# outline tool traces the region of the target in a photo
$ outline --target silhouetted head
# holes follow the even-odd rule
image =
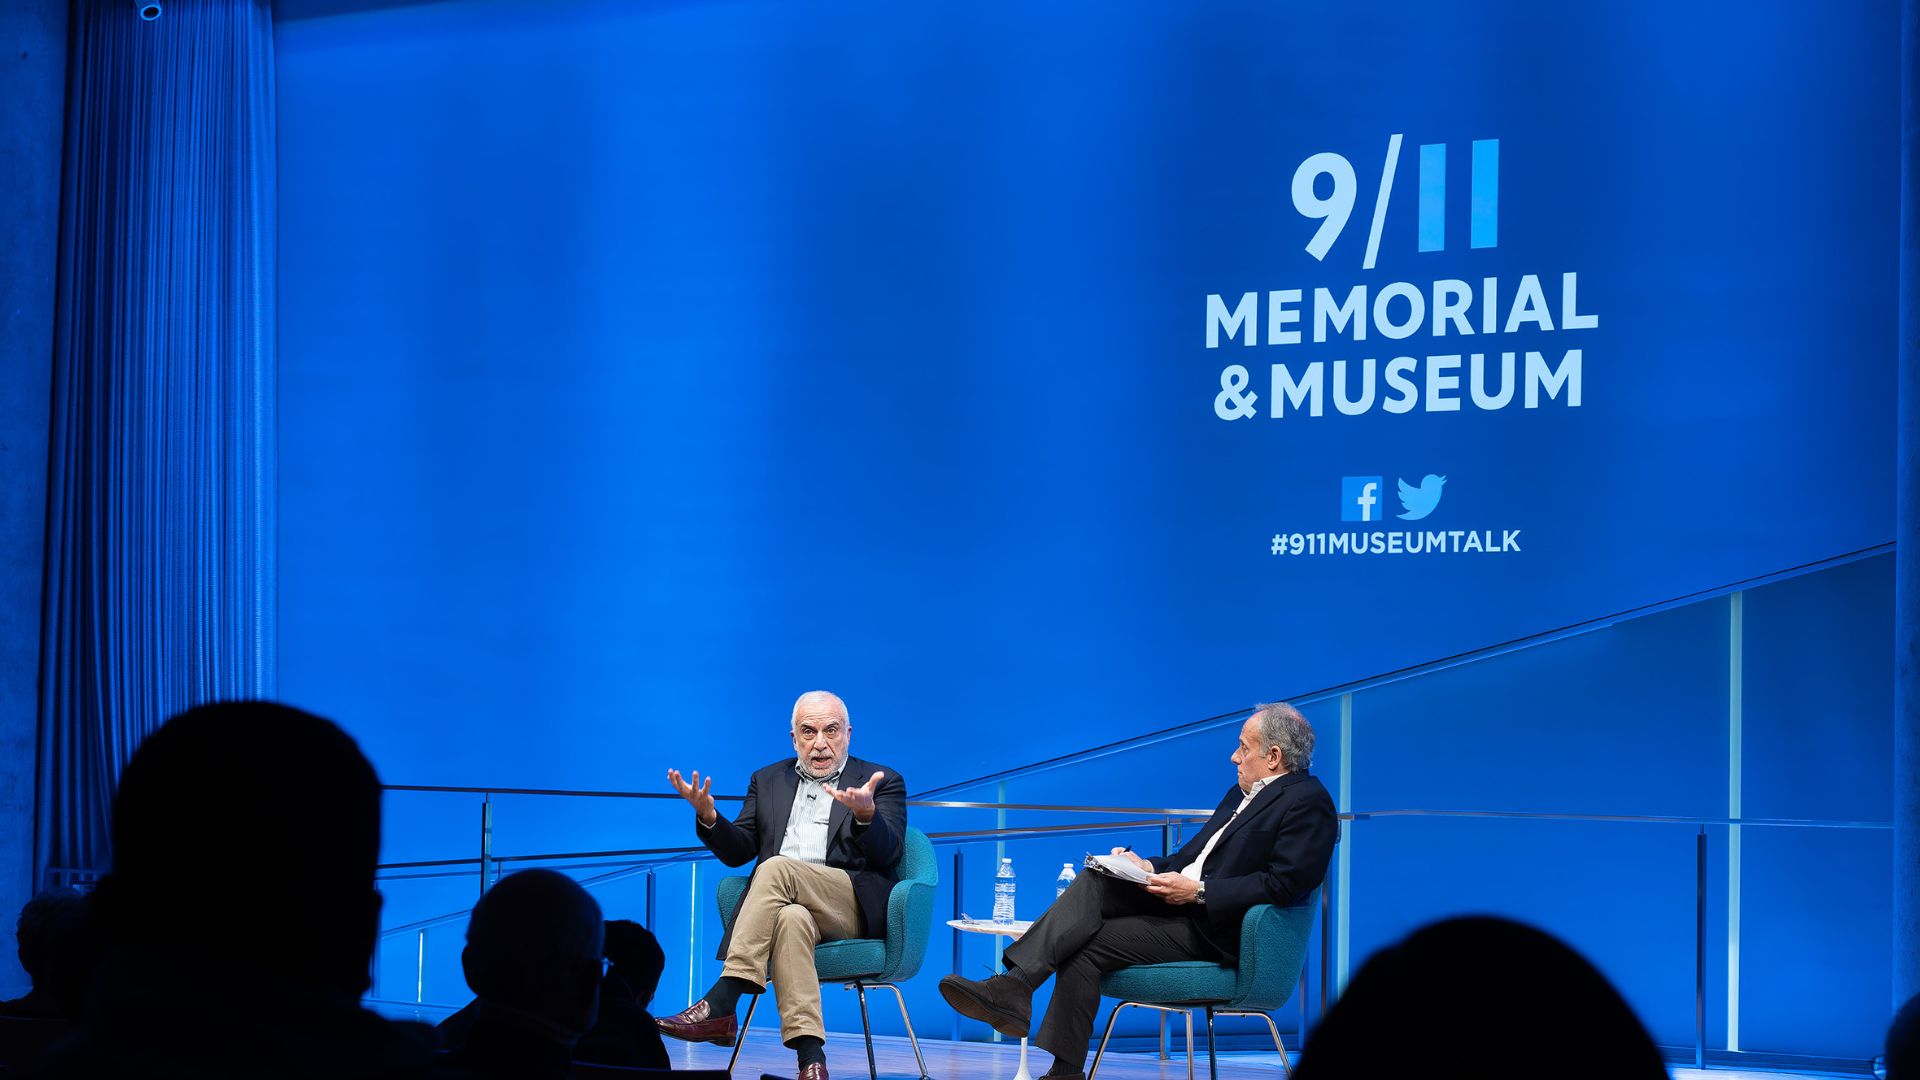
[[[366,989],[381,902],[373,882],[379,847],[381,793],[377,775],[352,739],[329,721],[286,705],[251,701],[210,704],[186,711],[165,723],[141,744],[123,771],[113,802],[113,867],[98,889],[97,904],[108,938],[113,943],[181,946],[248,960],[321,988],[357,995]]]
[[[604,953],[614,970],[627,984],[637,1003],[644,1008],[653,998],[664,969],[664,953],[656,937],[649,929],[629,920],[606,921],[604,928],[605,940]]]
[[[51,972],[54,959],[83,922],[86,916],[87,902],[83,895],[69,887],[42,891],[23,907],[17,922],[16,936],[20,965],[38,987]]]
[[[99,948],[88,898],[71,888],[59,888],[41,892],[26,904],[19,915],[16,932],[19,960],[36,989],[50,994],[64,1015],[74,1015]]]
[[[1416,1076],[1438,1080],[1472,1077],[1478,1080],[1537,1080],[1547,1061],[1554,1077],[1666,1080],[1668,1074],[1647,1031],[1605,976],[1571,948],[1544,932],[1499,917],[1468,917],[1438,922],[1375,954],[1363,966],[1309,1039],[1297,1073],[1298,1080]]]
[[[567,876],[551,870],[533,869],[509,875],[487,891],[472,911],[462,960],[468,985],[482,1001],[538,1017],[573,1039],[592,1026],[597,1010],[604,929],[599,906],[581,886]]]
[[[1887,1033],[1884,1056],[1888,1080],[1920,1080],[1920,995],[1908,1000],[1897,1013]]]

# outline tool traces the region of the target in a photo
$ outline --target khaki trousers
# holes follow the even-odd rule
[[[825,1039],[818,978],[813,951],[817,943],[854,937],[860,930],[857,902],[847,871],[776,855],[761,864],[738,910],[722,974],[765,986],[770,975],[781,1018],[783,1042],[803,1035]]]

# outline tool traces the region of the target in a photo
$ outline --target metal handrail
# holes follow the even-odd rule
[[[1852,821],[1817,819],[1764,818],[1727,818],[1654,815],[1584,814],[1554,812],[1438,810],[1421,809],[1392,809],[1338,814],[1342,820],[1362,820],[1393,817],[1436,817],[1664,824],[1848,829],[1892,830],[1892,822]]]
[[[608,790],[546,789],[461,786],[407,785],[381,785],[385,791],[495,795],[515,795],[685,801],[681,795],[669,792],[643,792]],[[1210,815],[1212,810],[1199,808],[1107,807],[1061,804],[1042,804],[908,799],[905,805],[935,808],[1022,810],[1079,813],[1097,813]],[[744,802],[745,795],[713,795],[715,802]]]
[[[1574,821],[1687,825],[1892,830],[1892,822],[1815,819],[1706,817],[1548,812],[1399,808],[1339,813],[1340,821],[1398,817],[1421,817]],[[1089,806],[908,800],[908,806],[960,809],[1010,810],[1100,814],[1148,814],[1180,819],[1207,818],[1214,811],[1196,808],[1146,807],[1097,807]],[[489,857],[492,862],[525,862],[558,859],[617,858],[657,854],[682,855],[706,852],[703,846],[669,848],[625,849],[591,852],[563,852]],[[932,837],[997,836],[1071,828],[1086,831],[1130,827],[1136,823],[1112,822],[1073,826],[1025,826],[996,829],[928,834]],[[377,870],[421,869],[439,867],[472,867],[482,862],[481,856],[455,859],[421,860],[378,864]],[[539,792],[529,790],[518,793],[681,799],[673,794],[563,791]],[[503,789],[391,786],[391,790],[432,791],[501,795]],[[744,796],[715,796],[717,801],[740,801]]]
[[[1186,815],[1163,819],[938,832],[927,834],[929,840],[937,846],[963,843],[990,838],[1006,840],[1144,829],[1163,829],[1177,821],[1203,820],[1205,815]],[[640,849],[632,854],[656,854],[673,856],[668,858],[614,864],[616,873],[585,879],[584,885],[600,884],[613,878],[681,862],[715,859],[714,854],[702,845],[684,848]],[[378,935],[384,939],[446,924],[470,914],[470,908],[384,929]],[[576,857],[564,854],[521,856],[494,856],[492,861],[498,863]],[[396,866],[461,864],[472,867],[482,860],[474,858],[463,860],[447,860],[424,864],[386,864]],[[399,879],[466,877],[470,871],[405,876]],[[579,865],[572,868],[593,868],[608,863]]]
[[[379,880],[410,880],[468,876],[474,866],[484,863],[519,863],[569,859],[618,859],[616,863],[577,863],[555,869],[592,869],[611,866],[610,873],[586,879],[588,885],[650,871],[662,866],[716,858],[704,845],[595,852],[564,852],[379,864],[378,870],[462,867],[466,869],[424,874],[386,875]],[[1721,818],[1648,815],[1609,815],[1544,812],[1390,809],[1337,814],[1342,822],[1401,817],[1569,821],[1700,826],[1726,826],[1890,830],[1892,823],[1801,819]],[[1044,807],[1032,804],[958,804],[909,801],[909,805],[931,805],[985,809],[1040,809],[1100,813],[1128,812],[1161,814],[1156,819],[1039,826],[1021,826],[929,833],[928,838],[938,846],[990,839],[1013,840],[1164,827],[1206,819],[1212,812],[1189,808],[1158,808]],[[382,939],[447,924],[470,914],[470,908],[381,930]],[[632,860],[631,856],[663,856],[659,858]]]

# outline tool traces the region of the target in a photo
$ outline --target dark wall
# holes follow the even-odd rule
[[[0,196],[0,314],[0,640],[0,922],[7,926],[31,892],[37,700],[50,389],[64,93],[67,4],[62,0],[16,0],[0,7],[0,102]],[[10,945],[0,950],[0,990],[25,982]]]

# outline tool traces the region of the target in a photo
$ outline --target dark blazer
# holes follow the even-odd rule
[[[1175,854],[1147,859],[1157,872],[1177,871],[1191,863],[1216,831],[1228,829],[1209,856],[1202,873],[1207,899],[1193,912],[1203,935],[1230,959],[1238,956],[1241,921],[1247,910],[1263,902],[1288,907],[1302,902],[1324,879],[1339,832],[1335,805],[1323,785],[1303,769],[1277,777],[1266,785],[1237,819],[1232,816],[1245,794],[1236,785],[1230,788],[1205,826]]]
[[[906,786],[895,770],[849,756],[836,787],[863,786],[877,770],[887,773],[875,791],[875,816],[866,826],[859,825],[845,806],[835,802],[830,811],[826,864],[849,871],[865,938],[885,938],[888,895],[897,880],[895,870],[902,853],[906,822]],[[743,803],[731,822],[722,815],[710,829],[694,822],[699,839],[727,866],[740,866],[752,860],[763,861],[779,854],[799,782],[793,757],[789,757],[754,772]],[[724,959],[731,930],[721,944],[719,959]]]

